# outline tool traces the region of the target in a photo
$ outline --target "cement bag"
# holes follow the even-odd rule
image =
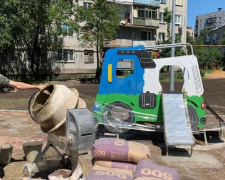
[[[114,168],[109,168],[95,165],[92,170],[86,178],[86,180],[133,180],[133,172],[129,170]]]
[[[113,160],[127,162],[132,162],[137,163],[141,160],[148,160],[150,157],[150,151],[149,147],[143,144],[135,142],[127,141],[121,139],[111,138],[101,138],[93,145],[92,150],[92,154],[93,158],[107,160]]]
[[[80,179],[80,178],[82,175],[81,165],[79,163],[76,168],[73,172],[73,174],[71,170],[65,169],[59,169],[55,171],[49,175],[48,174],[48,179],[51,180],[76,180]],[[72,174],[70,177],[71,172]]]
[[[149,180],[153,179],[162,180],[179,180],[179,177],[178,170],[174,168],[171,168],[157,165],[153,163],[148,161],[143,160],[139,162],[136,168],[135,174],[134,175],[134,179],[137,180],[144,180],[148,179]]]
[[[123,162],[114,161],[102,160],[94,159],[93,162],[94,165],[97,165],[105,167],[114,168],[125,169],[130,170],[134,172],[136,168],[136,164],[129,163]]]
[[[48,174],[48,179],[51,180],[63,180],[68,179],[69,175],[70,177],[71,171],[71,170],[64,169],[60,169],[55,171],[54,172],[49,175]]]

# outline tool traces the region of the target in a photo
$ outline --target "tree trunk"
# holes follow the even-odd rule
[[[32,77],[35,73],[35,64],[33,55],[30,51],[30,53],[28,53],[28,62],[29,60],[31,64],[30,69],[31,67]],[[30,76],[31,76],[31,75],[30,74]]]
[[[35,58],[35,50],[33,50],[33,52],[29,54],[28,55],[29,60],[31,63],[31,67],[32,75],[31,76],[35,78],[37,80],[39,77],[39,63]]]
[[[97,78],[98,82],[100,81],[101,71],[100,67],[100,63],[98,62],[100,62],[99,57],[99,47],[100,46],[96,45],[97,57],[97,66],[95,78],[96,80]]]
[[[97,57],[97,71],[99,68],[99,60],[100,62],[99,57],[99,47],[100,46],[96,45]]]

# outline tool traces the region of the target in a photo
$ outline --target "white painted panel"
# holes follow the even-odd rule
[[[184,56],[174,57],[159,59],[153,59],[156,64],[156,68],[154,69],[145,69],[144,76],[145,84],[143,90],[144,92],[149,91],[152,93],[159,94],[162,90],[161,83],[160,85],[159,78],[159,73],[160,69],[164,66],[171,66],[169,65],[179,66],[183,71],[185,67],[184,76],[184,85],[183,87],[189,96],[194,96],[192,95],[200,96],[202,95],[204,91],[203,87],[200,73],[197,59],[195,56],[191,55],[192,56]]]

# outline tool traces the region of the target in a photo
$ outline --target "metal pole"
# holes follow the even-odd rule
[[[176,0],[172,0],[172,19],[171,34],[171,43],[174,44],[175,42],[175,6]],[[174,91],[174,66],[170,66],[170,91]],[[171,48],[171,57],[174,57],[175,55],[175,48]]]

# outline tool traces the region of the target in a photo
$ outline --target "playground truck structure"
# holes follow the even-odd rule
[[[164,121],[166,116],[163,97],[165,96],[159,79],[160,71],[164,66],[179,66],[183,74],[184,82],[181,94],[184,101],[183,104],[177,104],[177,106],[183,106],[187,115],[185,123],[189,123],[190,128],[194,130],[198,128],[204,128],[206,125],[206,115],[203,96],[202,95],[204,91],[203,87],[197,59],[193,54],[193,50],[191,44],[172,44],[168,45],[163,45],[148,47],[140,46],[109,49],[105,55],[100,84],[94,107],[93,106],[95,120],[97,120],[99,124],[103,124],[108,131],[116,133],[124,133],[136,125],[136,127],[140,127],[141,124],[146,123],[154,124],[156,128],[165,126]],[[152,59],[151,54],[147,51],[168,48],[175,48],[178,47],[184,47],[186,54],[183,56],[164,58]],[[180,116],[177,107],[175,105],[174,110],[178,112],[178,113],[173,116]],[[190,46],[191,55],[188,55],[187,50],[187,46]],[[170,104],[175,103],[173,97]],[[168,94],[174,94],[174,92],[168,92]],[[177,129],[176,125],[173,129]]]

